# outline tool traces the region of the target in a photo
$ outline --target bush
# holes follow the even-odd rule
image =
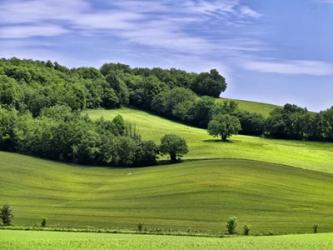
[[[0,217],[2,220],[2,222],[4,226],[8,226],[11,225],[12,220],[14,216],[12,211],[9,205],[5,205],[1,208],[0,213]]]
[[[250,233],[250,228],[246,225],[244,225],[243,229],[244,229],[243,233],[245,234],[243,235],[249,235]]]
[[[41,222],[41,227],[45,227],[46,225],[46,219],[44,217]]]
[[[143,231],[143,224],[141,223],[139,223],[137,227],[138,231],[141,232]]]
[[[317,233],[318,232],[318,228],[319,226],[320,225],[317,224],[313,225],[313,233]]]
[[[226,224],[226,227],[229,234],[231,235],[236,233],[236,230],[238,221],[237,217],[233,216],[231,217],[230,217]]]

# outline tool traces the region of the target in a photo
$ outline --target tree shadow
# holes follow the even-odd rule
[[[203,142],[214,143],[222,143],[220,144],[229,143],[235,143],[235,141],[231,140],[222,141],[221,139],[205,139],[207,140],[203,140]]]

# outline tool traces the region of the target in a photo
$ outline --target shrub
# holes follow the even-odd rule
[[[45,227],[46,225],[46,219],[44,217],[41,222],[41,227]]]
[[[143,224],[141,223],[139,223],[137,227],[138,231],[141,232],[142,232],[143,228]]]
[[[317,224],[313,225],[313,233],[317,233],[318,232],[318,228],[319,226],[320,225]]]
[[[1,208],[0,213],[0,217],[2,220],[2,222],[4,226],[8,226],[11,225],[12,220],[14,216],[12,211],[9,205],[5,205]]]
[[[245,234],[243,235],[249,235],[250,233],[250,228],[246,225],[244,225],[243,229],[244,229],[243,233]]]
[[[226,224],[226,227],[229,234],[235,234],[236,232],[237,225],[238,221],[237,217],[233,216],[231,217],[230,217]]]

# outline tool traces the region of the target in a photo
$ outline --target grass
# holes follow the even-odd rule
[[[319,224],[319,232],[333,231],[333,219],[331,215],[333,204],[333,175],[268,163],[236,159],[187,161],[179,164],[154,167],[114,169],[69,165],[11,153],[0,152],[0,204],[8,203],[13,206],[16,225],[39,225],[43,217],[47,218],[48,227],[88,227],[136,230],[138,224],[143,223],[148,230],[203,232],[215,234],[225,232],[225,221],[232,215],[239,217],[240,229],[245,224],[249,225],[253,234],[282,233],[311,233],[313,224]]]
[[[281,164],[307,169],[333,173],[333,143],[328,143],[312,142],[285,140],[268,139],[264,138],[238,135],[231,138],[233,142],[227,143],[222,143],[209,136],[206,130],[195,128],[174,122],[146,112],[132,109],[125,108],[116,110],[91,110],[87,112],[91,118],[96,119],[103,116],[106,119],[111,119],[118,114],[122,115],[126,121],[136,124],[139,131],[145,139],[151,139],[158,143],[161,137],[167,133],[174,133],[185,138],[189,145],[190,153],[184,158],[189,159],[235,158],[263,161],[272,163]]]
[[[219,101],[231,100],[237,103],[240,110],[257,113],[261,114],[265,117],[269,117],[267,116],[276,108],[280,106],[271,104],[257,102],[251,101],[241,100],[225,98],[220,98]]]
[[[217,249],[240,250],[244,249],[249,250],[277,250],[281,249],[288,250],[325,250],[333,248],[333,234],[301,235],[276,236],[260,237],[245,237],[227,238],[223,239],[219,238],[213,238],[174,236],[131,235],[127,235],[87,233],[70,233],[48,232],[18,231],[0,231],[0,245],[1,249],[6,250],[23,249],[21,250],[68,249],[121,249],[192,249]]]
[[[183,163],[141,168],[108,168],[73,165],[45,160],[13,153],[0,152],[0,204],[8,203],[13,207],[15,215],[15,225],[26,226],[38,226],[43,218],[47,218],[47,226],[55,228],[100,228],[120,230],[136,230],[138,224],[142,223],[148,232],[187,232],[191,234],[225,234],[225,221],[232,215],[239,217],[239,233],[245,224],[251,227],[251,234],[311,233],[313,224],[319,224],[319,232],[328,232],[333,231],[332,209],[333,205],[333,144],[296,141],[275,140],[246,136],[234,136],[230,143],[222,143],[211,138],[205,130],[184,125],[141,111],[130,109],[118,110],[94,110],[86,111],[94,120],[102,116],[106,119],[111,119],[118,114],[123,115],[126,120],[136,124],[143,137],[158,142],[162,135],[172,132],[184,137],[189,144],[190,152]],[[206,246],[218,248],[230,240],[229,249],[236,248],[243,244],[254,249],[267,249],[267,244],[279,238],[262,238],[263,245],[256,245],[257,238],[224,239],[223,243],[218,239],[192,240],[188,238],[175,242],[168,236],[162,240],[148,236],[134,235],[131,239],[143,249],[146,245],[173,249],[174,244],[181,245],[184,249]],[[71,249],[86,244],[96,244],[102,248],[112,248],[107,244],[119,244],[128,236],[122,235],[106,242],[101,240],[102,234],[84,234],[88,237],[82,242],[73,240]],[[31,240],[32,249],[43,249],[44,244],[51,246],[67,244],[63,239],[72,235],[61,237],[54,243],[51,235],[62,235],[40,232],[46,237],[46,241]],[[287,235],[282,242],[300,248],[307,242],[311,249],[325,246],[321,240],[312,244],[313,237],[325,236],[307,236],[297,242],[301,245],[292,245]],[[11,242],[5,246],[18,247],[21,241]],[[130,242],[123,245],[131,249]]]

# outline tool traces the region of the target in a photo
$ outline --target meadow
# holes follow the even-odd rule
[[[110,110],[96,109],[98,110],[90,110],[86,112],[92,119],[97,119],[101,117],[105,119],[112,119],[118,114],[122,115],[126,121],[135,124],[139,132],[144,138],[154,140],[157,144],[163,135],[169,133],[174,133],[186,139],[190,152],[184,159],[204,159],[231,158],[255,160],[285,165],[307,169],[333,173],[333,143],[312,142],[271,139],[249,136],[238,135],[231,137],[230,143],[221,143],[218,139],[208,135],[207,130],[196,128],[165,119],[160,117],[143,111],[126,108],[122,109]]]
[[[249,225],[253,234],[310,233],[313,225],[320,224],[320,232],[333,231],[333,219],[331,215],[333,204],[333,175],[315,171],[256,161],[232,159],[200,160],[187,161],[178,164],[139,168],[107,168],[71,165],[10,153],[0,152],[0,204],[8,203],[13,207],[15,216],[14,224],[27,226],[38,225],[43,217],[47,218],[47,225],[51,227],[84,227],[126,229],[136,230],[138,224],[142,223],[150,231],[172,231],[201,232],[215,234],[225,233],[225,222],[232,214],[240,219],[239,233],[245,224]]]
[[[242,226],[248,225],[253,235],[283,234],[292,233],[311,233],[313,224],[319,224],[319,232],[329,232],[333,230],[333,219],[331,215],[333,204],[333,183],[332,154],[333,146],[329,143],[277,140],[246,136],[233,136],[230,142],[223,143],[209,136],[207,131],[171,121],[142,111],[126,108],[115,110],[90,110],[85,112],[93,119],[111,119],[120,113],[128,122],[135,124],[144,138],[159,142],[161,136],[171,132],[183,137],[188,141],[190,152],[181,163],[139,168],[112,168],[85,166],[56,162],[14,153],[0,152],[0,204],[8,203],[13,207],[15,216],[14,225],[25,226],[39,226],[42,218],[46,218],[48,228],[75,228],[127,230],[137,231],[138,224],[143,224],[144,231],[156,233],[160,232],[221,235],[226,233],[225,222],[232,215],[237,216],[239,220],[238,233],[242,234]]]
[[[137,235],[115,234],[77,233],[44,232],[22,231],[0,231],[0,248],[4,250],[9,250],[20,249],[24,250],[65,249],[115,249],[172,249],[219,249],[238,250],[242,249],[251,250],[277,250],[281,249],[288,250],[325,250],[333,248],[333,234],[303,235],[274,236],[260,237],[251,237],[219,238],[197,237],[175,236]]]
[[[268,117],[271,112],[276,108],[280,106],[272,104],[258,102],[245,100],[232,99],[228,98],[220,98],[216,100],[219,102],[229,101],[233,101],[236,102],[240,110],[249,112],[262,114],[264,117]]]

